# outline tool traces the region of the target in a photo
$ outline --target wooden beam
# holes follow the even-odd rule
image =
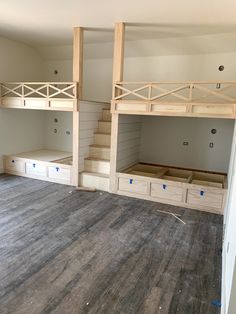
[[[119,115],[115,113],[113,114],[112,115],[112,120],[111,139],[111,145],[110,164],[110,192],[115,193],[117,192],[117,182],[116,178],[117,164],[117,156],[118,136],[118,123]]]
[[[125,32],[125,24],[122,22],[115,24],[114,43],[114,48],[113,67],[113,84],[114,84],[123,80],[123,76],[124,58],[124,52]]]
[[[79,27],[75,27],[73,33],[73,81],[78,83],[78,98],[82,100],[83,82],[83,35],[84,33],[83,28]]]
[[[78,109],[79,105],[79,100],[82,99],[83,83],[83,32],[84,34],[83,28],[79,27],[75,27],[73,31],[73,81],[78,83],[78,96],[77,94],[78,100],[77,107],[75,111],[73,111],[73,162],[72,179],[72,183],[75,187],[79,185],[79,113]]]

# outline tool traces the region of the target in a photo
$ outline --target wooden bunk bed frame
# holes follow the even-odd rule
[[[83,88],[83,47],[84,29],[81,27],[75,27],[73,31],[73,82],[0,82],[0,108],[29,109],[60,111],[72,112],[73,118],[73,152],[67,152],[51,150],[40,150],[4,156],[4,171],[8,173],[38,179],[75,186],[79,186],[79,161],[80,157],[79,152],[80,130],[79,132],[80,116],[80,106],[84,108],[88,102],[83,100],[82,90]],[[97,102],[90,102],[96,106]],[[101,103],[99,107],[104,104]]]
[[[223,214],[227,192],[227,174],[208,173],[201,171],[189,171],[182,169],[175,169],[170,167],[139,164],[131,165],[122,171],[117,171],[118,130],[119,114],[138,115],[151,115],[185,117],[199,117],[232,119],[236,119],[236,81],[160,82],[123,82],[123,75],[124,59],[125,23],[116,23],[115,28],[114,55],[113,66],[113,95],[111,103],[112,122],[111,143],[111,162],[110,185],[110,192],[118,194],[170,204],[200,210]]]

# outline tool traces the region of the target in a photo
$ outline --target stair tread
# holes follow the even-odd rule
[[[110,162],[110,159],[105,159],[93,157],[87,157],[83,159],[88,160],[101,161],[104,162]]]
[[[109,175],[107,174],[94,172],[84,171],[80,174],[85,174],[93,176],[104,177],[105,178],[109,178]]]
[[[110,149],[110,146],[104,145],[95,144],[91,144],[90,147],[101,148]]]
[[[96,134],[107,135],[111,135],[111,133],[108,133],[96,131],[96,132],[93,133]]]

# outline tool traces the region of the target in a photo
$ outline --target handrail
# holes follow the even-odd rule
[[[0,82],[0,98],[10,97],[33,98],[40,98],[50,99],[54,98],[67,99],[78,99],[78,84],[75,82]]]
[[[236,103],[236,81],[224,81],[220,80],[218,81],[200,81],[168,82],[116,82],[113,86],[113,101],[126,100],[136,100],[152,102],[169,100],[168,101],[185,103],[194,102],[199,102],[203,100],[207,102],[210,101],[228,103]]]

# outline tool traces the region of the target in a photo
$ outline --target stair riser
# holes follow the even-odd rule
[[[107,133],[110,134],[111,132],[111,122],[105,121],[107,122],[101,121],[103,122],[99,122],[99,129],[98,127],[99,132],[103,133]]]
[[[111,137],[110,135],[102,134],[95,134],[94,137],[94,144],[99,145],[111,146],[110,145]]]
[[[80,185],[86,187],[95,188],[99,190],[108,191],[109,193],[109,178],[105,178],[92,175],[86,174],[87,173],[82,173],[80,176]]]
[[[99,161],[91,160],[85,160],[84,167],[85,165],[85,171],[90,172],[94,172],[104,174],[109,174],[110,172],[110,163],[108,162]]]
[[[91,147],[90,148],[89,158],[90,157],[104,159],[109,159],[110,161],[110,149],[103,148]]]
[[[103,110],[102,115],[103,120],[106,121],[111,121],[111,118],[112,120],[111,114],[109,110]]]

